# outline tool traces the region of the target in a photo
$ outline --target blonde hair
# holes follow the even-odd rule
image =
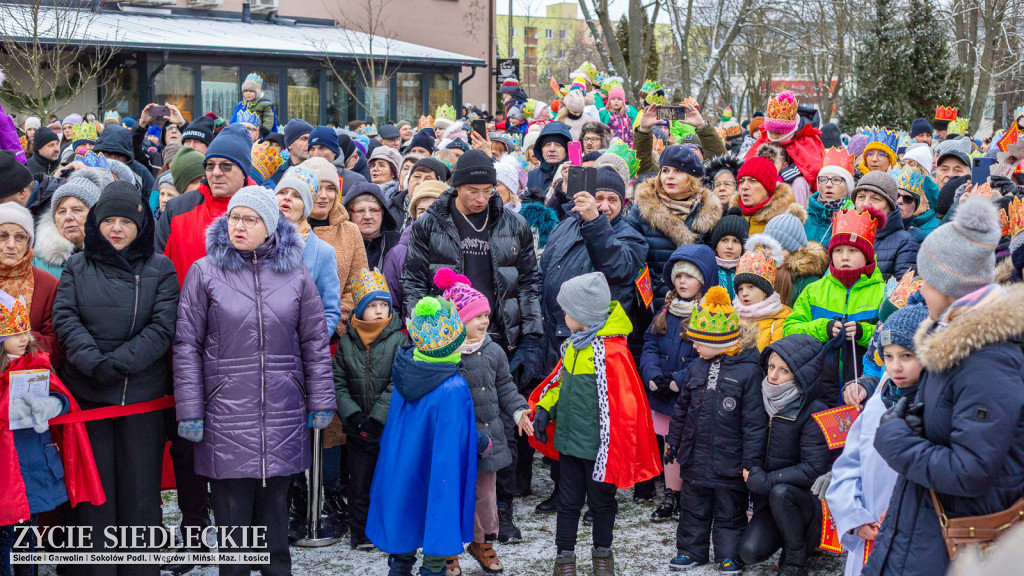
[[[686,181],[688,185],[687,192],[691,194],[686,199],[692,198],[694,194],[699,196],[703,194],[704,187],[702,179],[696,177],[690,174],[686,173]],[[655,189],[658,195],[668,197],[668,193],[663,186],[660,179],[660,169],[657,177],[654,178],[655,182]]]
[[[7,352],[4,346],[0,345],[0,373],[5,372],[12,361],[11,357]],[[34,336],[29,331],[29,341],[26,348],[24,356],[28,356],[39,350],[40,350],[39,346]]]

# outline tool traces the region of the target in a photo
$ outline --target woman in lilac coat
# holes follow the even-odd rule
[[[291,565],[287,537],[287,491],[291,475],[308,469],[311,463],[309,428],[326,428],[336,408],[327,326],[318,290],[302,260],[303,243],[292,224],[282,217],[272,194],[263,187],[251,186],[238,191],[229,202],[227,215],[215,221],[206,232],[206,256],[191,266],[183,286],[173,350],[175,395],[179,435],[195,443],[195,472],[209,478],[217,526],[266,526],[266,547],[271,564],[259,566],[263,576],[290,574]],[[220,575],[249,575],[249,566],[221,564]]]

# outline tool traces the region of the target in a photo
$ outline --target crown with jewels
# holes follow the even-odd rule
[[[616,136],[610,143],[606,153],[612,154],[622,158],[625,162],[629,171],[630,178],[635,177],[640,164],[635,152],[624,141]]]
[[[897,150],[899,137],[898,133],[885,127],[872,129],[869,135],[869,140],[868,144],[874,143],[878,143],[888,147],[888,149],[894,153]]]
[[[23,297],[18,297],[10,307],[0,303],[0,338],[4,338],[15,335],[31,331],[32,329],[28,311]]]
[[[378,130],[375,124],[365,124],[358,129],[357,133],[361,135],[367,136],[368,138],[372,138],[378,136]]]
[[[797,119],[798,104],[795,94],[791,91],[787,90],[780,93],[769,101],[765,118],[788,121],[793,121]]]
[[[84,142],[96,143],[98,135],[96,126],[91,123],[85,122],[80,124],[74,124],[72,130],[73,134],[72,138],[72,142]]]
[[[832,218],[833,236],[841,236],[846,235],[855,236],[863,239],[873,246],[879,222],[868,211],[859,212],[854,209],[843,209],[834,213]]]
[[[104,123],[111,121],[116,123],[120,123],[120,117],[119,113],[115,110],[110,110],[105,113],[103,119]]]
[[[243,84],[252,83],[257,89],[257,91],[262,91],[264,79],[258,74],[254,72],[249,74],[244,78]]]
[[[310,189],[312,198],[315,198],[319,195],[320,181],[318,174],[312,169],[301,165],[289,168],[282,179],[289,178],[294,178],[304,183]]]
[[[254,127],[258,127],[261,122],[259,116],[252,112],[245,110],[241,110],[237,115],[236,123],[245,124]]]
[[[681,101],[680,106],[686,106],[688,105],[693,107],[699,111],[700,109],[699,105],[696,99],[692,96],[688,96],[688,97]]]
[[[823,157],[823,166],[833,166],[841,168],[845,170],[852,175],[854,171],[854,157],[844,148],[839,148],[833,147],[826,150]]]
[[[95,153],[92,151],[87,151],[83,154],[76,154],[75,159],[76,162],[80,162],[85,166],[89,168],[98,168],[110,172],[110,164],[102,153]]]
[[[358,303],[367,295],[376,292],[389,292],[387,282],[383,274],[375,267],[371,272],[369,269],[363,268],[352,281],[353,296],[353,300]]]
[[[447,104],[443,104],[436,108],[434,115],[434,120],[441,119],[445,119],[454,122],[456,119],[456,111],[453,106]]]
[[[1008,204],[999,208],[999,218],[1003,237],[1013,238],[1019,233],[1024,230],[1024,201],[1019,197],[1015,196]]]
[[[752,250],[743,253],[739,260],[735,272],[736,276],[743,274],[753,274],[768,281],[769,284],[774,284],[777,268],[775,260],[764,252],[760,250]]]
[[[904,133],[900,133],[898,141],[898,150],[904,150],[911,145],[913,141],[908,134]]]
[[[994,198],[999,199],[1002,195],[996,190],[991,187],[988,181],[985,182],[977,186],[971,191],[970,196],[971,198],[975,197],[979,197],[991,200]]]
[[[518,151],[522,148],[523,138],[522,134],[517,130],[510,132],[506,132],[505,134],[510,140],[514,147],[514,151]]]
[[[857,129],[857,134],[862,135],[869,136],[876,127],[874,126],[870,126],[866,127],[861,127]]]
[[[257,180],[256,176],[261,177],[262,181],[256,183],[261,184],[267,181],[278,169],[284,161],[279,151],[268,142],[264,142],[255,144],[251,151],[251,167],[250,176]]]
[[[947,134],[956,134],[963,135],[967,133],[968,126],[969,122],[969,118],[958,118],[949,123],[947,130]]]
[[[459,317],[456,307],[446,299],[427,296],[421,299],[414,307],[411,318],[407,319],[406,323],[410,338],[417,349],[420,353],[433,358],[442,358],[452,354],[462,345],[466,337],[465,328]]]
[[[898,188],[914,194],[920,198],[926,196],[923,188],[926,176],[923,171],[906,167],[899,168],[890,168],[888,171],[889,176],[896,182]]]
[[[593,82],[598,75],[598,71],[594,64],[588,61],[586,61],[578,67],[576,72],[580,72],[589,80]]]
[[[641,87],[640,92],[644,94],[648,94],[662,87],[655,81],[651,80],[646,80]]]
[[[935,111],[935,120],[940,121],[953,121],[957,119],[957,114],[958,112],[956,107],[952,107],[938,106]]]
[[[525,118],[533,118],[536,112],[538,101],[534,99],[529,99],[522,105],[522,113]]]
[[[426,128],[430,128],[433,126],[434,118],[431,116],[421,116],[418,123],[418,129],[421,130]]]
[[[886,285],[885,291],[887,299],[898,309],[903,308],[912,294],[920,289],[923,279],[915,279],[916,272],[913,270],[908,270],[900,279],[898,283],[895,277],[890,278]]]
[[[1013,118],[1016,119],[1020,119],[1018,118],[1024,117],[1024,106],[1020,106],[1015,109]]]
[[[617,76],[610,76],[604,78],[600,85],[602,91],[606,93],[606,94],[615,88],[623,86],[623,81],[621,77]]]

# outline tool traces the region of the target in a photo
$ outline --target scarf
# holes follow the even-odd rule
[[[684,221],[688,218],[696,205],[698,196],[694,195],[687,199],[680,200],[676,200],[662,194],[658,194],[658,197],[664,207],[671,213]]]
[[[818,202],[826,211],[830,212],[834,212],[840,209],[846,201],[848,199],[845,197],[830,201],[822,200],[819,194]]]
[[[486,340],[482,340],[472,341],[466,340],[459,350],[462,355],[470,355],[476,352],[481,349],[485,341]]]
[[[882,395],[882,400],[886,407],[890,408],[897,403],[904,397],[908,398],[912,402],[915,398],[918,387],[918,384],[904,388],[899,388],[889,379],[888,384],[883,390]]]
[[[685,318],[690,316],[695,305],[696,304],[694,300],[687,300],[677,297],[667,306],[666,310],[673,315],[681,318]]]
[[[754,322],[771,317],[778,313],[783,307],[780,296],[777,292],[773,292],[771,296],[760,302],[750,305],[743,305],[737,296],[733,301],[733,307],[742,321]]]
[[[795,379],[778,385],[773,385],[769,383],[767,377],[762,380],[762,395],[765,408],[769,418],[773,417],[792,403],[800,400],[803,395],[802,391],[798,388]]]
[[[590,346],[592,341],[600,330],[604,327],[607,322],[607,318],[605,321],[590,327],[585,330],[571,334],[567,342],[570,343],[575,351],[580,351],[585,349]]]
[[[383,331],[391,321],[391,315],[385,319],[377,321],[364,321],[358,318],[352,317],[351,322],[365,348],[369,350],[372,344]]]
[[[765,200],[754,206],[748,207],[741,202],[739,204],[742,212],[745,217],[750,218],[767,205],[771,201],[772,197],[770,194]]]
[[[31,311],[32,299],[34,288],[34,278],[32,262],[35,252],[29,248],[23,258],[11,266],[0,266],[0,288],[15,298],[22,297],[25,301],[26,309]]]
[[[856,269],[842,270],[835,268],[831,262],[829,265],[829,273],[840,282],[843,286],[849,290],[860,278],[862,274],[869,277],[874,273],[876,265],[873,262],[863,267]]]
[[[739,259],[728,260],[720,258],[716,256],[716,260],[719,267],[722,268],[731,270],[736,268],[738,264]]]

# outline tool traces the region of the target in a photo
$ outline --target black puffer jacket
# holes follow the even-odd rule
[[[155,179],[152,172],[143,164],[136,159],[132,144],[132,136],[129,130],[120,126],[109,126],[101,133],[93,150],[98,153],[102,152],[111,153],[123,156],[128,159],[126,163],[133,172],[142,179],[142,201],[148,204],[150,191],[155,188]]]
[[[680,392],[672,418],[666,443],[679,448],[677,457],[683,481],[702,486],[743,489],[742,469],[751,469],[763,461],[767,429],[767,416],[762,403],[761,383],[764,376],[759,362],[760,355],[756,347],[756,328],[744,328],[741,350],[733,355],[720,355],[709,361],[699,357],[691,366],[688,379]]]
[[[495,328],[488,331],[499,336],[499,343],[512,349],[519,343],[521,337],[534,336],[539,339],[543,334],[540,307],[540,276],[534,249],[533,233],[522,217],[503,208],[499,195],[493,195],[487,209],[490,213],[487,229],[494,276],[494,296],[498,309],[490,311]],[[402,277],[406,310],[412,310],[419,299],[427,295],[440,294],[432,280],[435,273],[442,267],[450,267],[458,273],[465,273],[460,238],[452,218],[452,207],[457,191],[453,188],[444,192],[413,225]]]
[[[59,341],[67,352],[67,360],[60,376],[78,401],[104,405],[128,404],[151,400],[172,392],[170,365],[167,357],[175,332],[179,291],[176,272],[170,259],[154,252],[154,220],[147,203],[143,203],[144,224],[136,239],[120,253],[101,235],[93,211],[89,212],[85,224],[85,250],[67,259],[53,308],[53,321]],[[127,366],[127,376],[115,370],[114,365]]]
[[[409,337],[402,331],[403,321],[399,314],[393,313],[389,323],[374,341],[369,349],[365,347],[355,327],[356,320],[350,321],[344,335],[340,340],[337,351],[333,359],[333,372],[338,414],[343,421],[360,412],[382,424],[386,422],[393,385],[391,372],[394,359],[400,347],[409,343]]]
[[[905,229],[899,209],[887,214],[886,225],[877,231],[874,246],[877,266],[886,281],[892,277],[901,278],[907,270],[916,269],[916,262],[919,245]]]
[[[783,409],[769,420],[764,461],[750,471],[747,486],[753,494],[767,496],[775,484],[786,484],[809,489],[817,478],[829,470],[830,458],[825,438],[811,414],[828,409],[818,398],[821,376],[824,365],[821,342],[812,336],[794,333],[766,347],[761,355],[761,366],[767,375],[768,360],[773,352],[779,355],[793,373],[797,386],[804,392],[801,400]]]

